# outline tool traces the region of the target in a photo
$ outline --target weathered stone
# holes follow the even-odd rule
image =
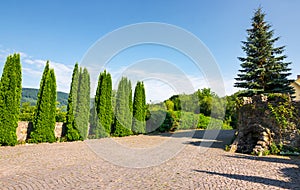
[[[282,96],[275,96],[268,100],[268,97],[263,95],[255,95],[257,96],[243,98],[243,106],[239,108],[238,117],[238,133],[231,147],[231,152],[236,152],[249,153],[253,152],[259,154],[268,148],[273,142],[277,143],[282,143],[287,146],[300,147],[300,136],[299,132],[300,126],[300,102],[291,102],[291,98],[286,98]],[[294,113],[299,119],[289,120],[289,124],[285,128],[281,128],[269,108],[270,104],[275,107],[281,103],[285,102],[288,101],[288,104],[295,107]]]
[[[32,127],[32,122],[23,121],[19,121],[21,122],[18,122],[18,126],[16,130],[17,137],[17,141],[21,143],[26,141]],[[63,123],[61,122],[57,122],[55,128],[54,133],[56,138],[60,138],[62,135],[63,127]]]

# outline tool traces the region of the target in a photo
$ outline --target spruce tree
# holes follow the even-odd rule
[[[131,83],[126,77],[122,77],[121,81],[119,82],[118,87],[116,98],[115,114],[115,118],[113,134],[115,136],[124,136],[131,135],[132,133],[131,129],[132,125],[132,98],[130,95],[132,94]]]
[[[40,88],[38,94],[38,98],[36,106],[36,112],[34,118],[33,126],[32,130],[30,134],[30,142],[55,142],[56,138],[54,133],[55,125],[55,119],[56,97],[56,83],[55,79],[54,70],[49,68],[49,62],[47,62],[44,70],[40,84]]]
[[[14,146],[17,142],[16,129],[18,126],[18,120],[20,109],[21,91],[22,89],[21,84],[22,78],[21,71],[20,54],[15,54],[7,57],[6,62],[4,66],[2,76],[0,82],[0,145],[7,145]]]
[[[96,111],[100,122],[98,126],[95,130],[96,139],[97,138],[103,137],[102,127],[106,129],[105,130],[108,136],[111,132],[111,128],[113,115],[112,108],[112,82],[111,75],[105,71],[102,73],[100,73],[98,82],[98,86],[96,92],[95,101]]]
[[[136,85],[134,93],[133,110],[133,115],[132,132],[136,134],[145,133],[146,129],[146,107],[145,94],[144,85],[142,82],[138,81]]]
[[[279,37],[273,37],[274,33],[274,30],[271,30],[271,25],[265,21],[265,13],[263,13],[261,8],[258,8],[254,15],[252,19],[252,27],[247,30],[248,35],[247,40],[242,42],[244,46],[242,48],[246,54],[246,57],[240,57],[238,58],[241,62],[242,69],[240,69],[236,79],[237,81],[234,86],[237,87],[246,89],[246,93],[242,95],[249,95],[265,93],[288,93],[293,94],[293,88],[289,86],[292,81],[286,78],[292,73],[288,72],[291,70],[288,66],[292,63],[284,62],[284,61],[287,56],[283,55],[284,50],[285,46],[275,47],[275,42],[279,41]]]
[[[71,86],[70,87],[70,91],[68,99],[67,111],[66,120],[66,129],[65,136],[68,141],[74,141],[82,139],[76,125],[75,118],[74,116],[77,102],[77,98],[78,88],[79,77],[78,64],[76,63],[73,70]]]
[[[85,139],[87,138],[89,125],[90,104],[90,77],[88,72],[86,68],[85,67],[82,72],[82,70],[80,67],[80,71],[78,87],[77,104],[75,116],[75,122],[82,138]]]

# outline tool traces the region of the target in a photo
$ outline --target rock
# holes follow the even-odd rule
[[[300,102],[296,103],[291,101],[291,99],[280,95],[275,95],[268,99],[268,97],[263,95],[258,95],[251,97],[243,97],[243,106],[239,108],[238,115],[238,134],[234,142],[231,147],[230,151],[234,152],[249,153],[253,152],[257,154],[257,155],[266,150],[268,150],[270,145],[274,142],[278,144],[281,143],[288,146],[300,147],[300,136],[299,132],[300,126]],[[270,110],[269,106],[272,105],[275,107],[283,103],[285,103],[291,106],[295,106],[297,111],[299,112],[295,112],[299,120],[294,120],[287,118],[289,121],[289,125],[283,129],[281,128],[276,119]]]

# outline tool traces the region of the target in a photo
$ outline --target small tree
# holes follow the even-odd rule
[[[56,99],[56,82],[54,72],[54,70],[49,68],[49,62],[47,62],[44,70],[40,84],[40,88],[38,94],[38,98],[36,106],[36,112],[34,117],[33,128],[30,134],[30,142],[53,142],[56,140],[54,132],[55,126]]]
[[[13,54],[15,55],[8,56],[5,64],[3,70],[2,76],[0,82],[0,145],[7,145],[14,146],[17,142],[16,129],[18,125],[18,121],[20,110],[21,93],[22,89],[21,84],[22,78],[21,71],[20,54]]]
[[[75,122],[75,116],[74,118],[75,110],[77,102],[78,85],[79,77],[78,64],[76,63],[74,68],[73,71],[72,79],[69,96],[68,99],[67,111],[66,120],[66,131],[65,136],[68,141],[73,141],[80,140],[81,138],[80,134],[77,128],[77,126]]]
[[[79,81],[78,86],[77,105],[75,116],[75,122],[82,138],[86,140],[88,133],[89,122],[90,106],[90,77],[88,72],[86,68],[84,68],[83,71],[80,69]]]
[[[145,92],[144,85],[143,83],[138,81],[136,86],[135,88],[133,106],[133,120],[132,131],[136,134],[145,133],[146,129],[146,109]]]
[[[247,41],[243,41],[243,46],[242,48],[246,54],[246,57],[239,57],[238,59],[242,62],[241,65],[242,69],[239,70],[238,78],[235,78],[237,81],[234,86],[236,87],[243,88],[247,90],[243,95],[249,95],[265,93],[286,93],[293,94],[293,89],[290,85],[291,81],[286,78],[291,75],[289,65],[292,64],[284,61],[287,56],[283,55],[284,50],[284,46],[279,47],[275,47],[275,42],[279,40],[279,37],[273,38],[274,31],[271,30],[271,26],[265,20],[265,14],[263,13],[261,8],[258,8],[254,15],[252,19],[252,28],[248,29],[247,32],[248,34]]]
[[[131,83],[126,77],[122,77],[121,81],[119,83],[116,98],[115,114],[115,118],[113,134],[115,136],[124,136],[131,135],[132,133],[131,129],[132,125],[132,97],[129,95],[132,95]]]
[[[97,138],[103,137],[103,133],[102,128],[104,128],[107,135],[110,135],[113,116],[112,105],[112,84],[111,75],[105,71],[99,75],[98,85],[95,98],[95,105],[97,114],[100,122],[98,126],[95,130],[96,139]]]

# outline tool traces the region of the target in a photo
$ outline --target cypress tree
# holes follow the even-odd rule
[[[136,85],[134,93],[133,110],[133,115],[132,132],[136,134],[145,133],[146,129],[146,107],[145,94],[144,85],[142,82],[138,81]]]
[[[77,105],[75,116],[75,122],[82,138],[85,139],[87,138],[89,125],[90,104],[90,77],[88,72],[86,68],[82,69],[80,68],[79,82],[78,85]]]
[[[55,126],[55,120],[56,98],[56,83],[55,79],[54,70],[49,68],[49,62],[47,62],[44,70],[40,84],[40,88],[38,94],[38,98],[36,106],[36,112],[34,118],[33,126],[32,130],[30,134],[30,142],[52,142],[56,141],[54,132]]]
[[[283,55],[284,50],[285,46],[275,47],[275,42],[279,40],[279,37],[273,38],[274,30],[271,30],[271,26],[265,20],[265,14],[263,13],[260,7],[255,13],[252,19],[252,28],[248,29],[247,32],[248,34],[247,41],[243,41],[243,46],[242,48],[246,54],[246,57],[239,57],[238,59],[242,62],[241,65],[242,69],[240,69],[236,79],[237,81],[234,86],[237,87],[246,89],[246,93],[242,95],[249,95],[265,93],[286,93],[293,94],[293,88],[289,86],[292,81],[287,79],[288,76],[291,75],[290,71],[291,69],[287,67],[292,63],[284,62],[284,61],[287,56]]]
[[[132,95],[131,83],[126,77],[122,77],[121,81],[119,82],[118,87],[116,98],[115,114],[115,118],[113,135],[116,136],[124,136],[131,135],[132,133],[131,129],[132,125],[132,99],[131,95]]]
[[[103,136],[102,128],[104,128],[107,134],[106,136],[110,134],[111,132],[111,128],[113,115],[112,108],[112,82],[111,75],[105,71],[99,75],[98,85],[96,93],[95,100],[96,111],[100,122],[98,126],[95,131],[96,138],[99,138]]]
[[[18,119],[20,110],[21,90],[22,90],[21,85],[22,78],[21,73],[21,69],[20,56],[19,54],[15,54],[7,57],[7,59],[3,69],[3,71],[0,82],[0,145],[7,145],[14,146],[17,142],[16,129],[18,126]]]
[[[73,70],[71,86],[70,87],[70,91],[68,99],[67,111],[66,120],[66,131],[65,136],[68,141],[73,141],[80,140],[81,138],[80,134],[77,128],[75,121],[75,116],[74,118],[75,110],[76,106],[73,106],[77,104],[77,99],[78,87],[79,77],[78,64],[76,63]]]
[[[96,107],[97,106],[93,105],[91,110],[90,119],[90,129],[89,133],[92,137],[97,138],[98,138],[108,137],[108,133],[107,135],[105,128],[101,125],[100,124],[99,118],[97,114]]]

